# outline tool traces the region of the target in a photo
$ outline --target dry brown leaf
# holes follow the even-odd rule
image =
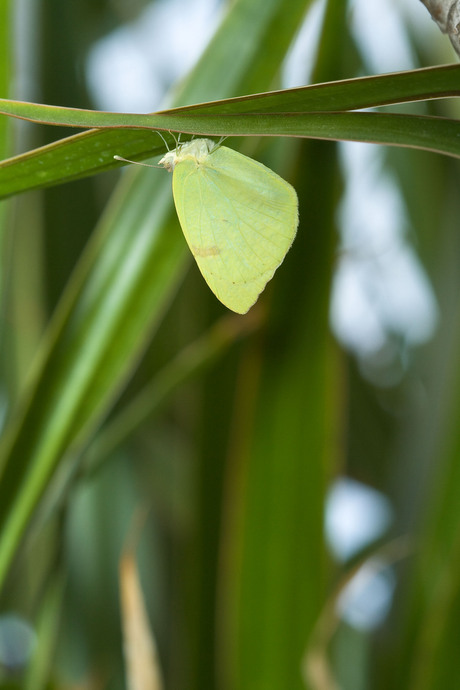
[[[421,0],[428,10],[442,32],[448,35],[455,50],[460,56],[460,0]]]
[[[125,550],[120,561],[120,586],[121,606],[127,690],[163,690],[162,679],[155,642],[149,623],[135,557],[135,552],[132,544],[134,540],[130,539],[130,544]]]

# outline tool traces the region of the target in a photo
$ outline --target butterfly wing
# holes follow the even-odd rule
[[[219,147],[199,162],[189,157],[175,165],[173,176],[173,191],[176,208],[183,232],[202,274],[212,291],[225,306],[238,313],[246,313],[254,303],[284,258],[294,239],[298,223],[298,204],[296,192],[289,184],[265,166],[227,147]]]

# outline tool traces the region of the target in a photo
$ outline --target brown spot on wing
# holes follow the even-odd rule
[[[192,252],[195,256],[202,257],[206,257],[218,255],[220,253],[220,249],[217,246],[203,247],[192,246]]]

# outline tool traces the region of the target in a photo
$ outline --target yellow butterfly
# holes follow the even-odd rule
[[[264,165],[209,139],[196,139],[178,146],[163,157],[158,163],[173,173],[173,193],[176,209],[185,238],[202,274],[211,290],[224,305],[238,313],[245,314],[254,303],[285,257],[295,237],[298,224],[298,198],[293,187]]]

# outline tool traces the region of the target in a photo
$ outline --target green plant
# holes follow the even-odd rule
[[[78,205],[91,207],[93,196],[85,187],[74,207],[56,188],[57,221],[48,215],[50,244],[43,242],[44,270],[38,281],[30,274],[30,225],[19,208],[2,246],[4,274],[3,309],[5,325],[25,313],[31,342],[5,330],[1,367],[9,405],[0,454],[0,571],[4,605],[32,615],[40,629],[38,659],[25,682],[36,689],[65,673],[86,677],[95,672],[113,688],[122,685],[115,568],[136,505],[152,505],[143,552],[143,580],[154,621],[168,688],[320,688],[332,649],[332,670],[344,687],[437,688],[455,684],[455,660],[448,643],[454,636],[459,576],[451,559],[458,551],[456,417],[457,334],[455,312],[458,199],[457,187],[460,123],[429,100],[460,96],[458,64],[347,81],[344,67],[358,57],[346,30],[346,4],[339,0],[328,1],[312,80],[321,86],[275,91],[281,63],[311,3],[258,0],[234,2],[203,56],[174,97],[179,108],[143,116],[44,106],[4,99],[0,112],[37,122],[90,129],[11,158],[0,165],[1,197],[75,181],[118,167],[113,154],[139,160],[165,153],[156,131],[231,137],[231,144],[268,161],[297,187],[301,222],[296,244],[260,303],[244,318],[225,316],[194,271],[186,274],[188,255],[172,206],[169,177],[162,171],[129,170],[114,192],[68,281],[56,271],[57,239],[79,230],[80,247],[88,234],[87,216],[78,216]],[[434,285],[441,308],[451,315],[429,346],[411,354],[403,384],[391,390],[370,384],[332,340],[327,315],[337,244],[337,206],[343,185],[336,140],[354,140],[398,146],[387,155],[404,191],[412,220],[420,231],[419,252]],[[388,624],[392,639],[378,641],[366,656],[367,637],[340,627],[334,644],[318,633],[318,622],[330,604],[340,569],[327,554],[323,531],[324,500],[329,483],[341,470],[346,455],[349,474],[366,478],[391,494],[396,508],[396,533],[416,534],[420,544],[406,574],[408,601]],[[422,379],[429,404],[413,404],[402,422],[395,413],[408,397],[413,378]],[[58,634],[54,618],[60,609],[63,632],[57,663],[51,650]],[[423,457],[426,474],[415,491],[413,457]],[[436,498],[427,480],[435,459],[440,465]],[[46,301],[35,303],[37,281],[54,310],[48,324]],[[353,651],[354,675],[339,654],[348,644]],[[312,638],[321,642],[304,669],[305,650]],[[1,150],[7,150],[6,117],[0,120]],[[4,2],[1,28],[8,26],[10,8]],[[255,137],[285,137],[262,146]],[[426,513],[419,508],[422,495],[433,504]],[[400,459],[407,476],[399,478],[394,467]],[[383,432],[380,446],[373,437],[374,427]],[[412,102],[393,113],[382,108]],[[41,340],[30,374],[31,354]],[[6,60],[0,82],[6,88]],[[18,307],[19,288],[27,293]],[[62,253],[68,266],[76,258]],[[370,449],[367,462],[360,444]]]

